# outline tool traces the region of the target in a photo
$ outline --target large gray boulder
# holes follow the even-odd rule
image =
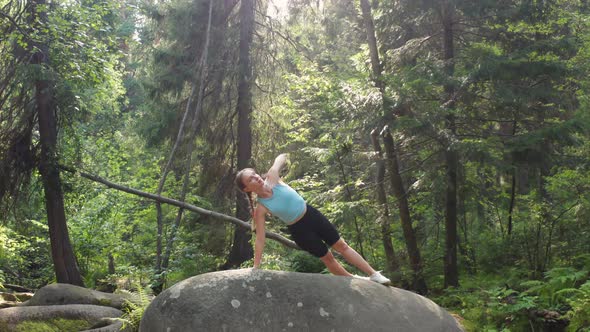
[[[131,295],[105,293],[69,284],[56,283],[45,286],[35,292],[33,297],[22,305],[26,306],[40,306],[53,305],[76,304],[87,304],[105,306],[121,309],[126,299],[131,301]]]
[[[202,274],[180,282],[158,295],[147,308],[141,321],[140,332],[231,331],[398,331],[408,332],[463,331],[451,315],[432,301],[415,293],[354,278],[315,274],[245,269]]]

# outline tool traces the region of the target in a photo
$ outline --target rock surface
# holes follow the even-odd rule
[[[59,318],[67,320],[82,320],[87,322],[91,325],[96,324],[106,317],[120,317],[122,313],[120,310],[114,308],[101,306],[80,304],[71,304],[67,305],[41,306],[14,307],[0,310],[0,331],[17,331],[18,325],[27,322],[39,322]]]
[[[224,331],[361,331],[446,332],[463,331],[450,314],[430,300],[414,293],[396,288],[383,286],[369,281],[352,278],[316,274],[245,269],[210,273],[192,277],[176,284],[158,295],[147,308],[141,321],[140,332]]]
[[[115,294],[101,292],[69,284],[63,284],[58,283],[48,285],[36,291],[31,299],[22,304],[25,306],[38,306],[53,305],[76,304],[87,304],[105,306],[121,309],[126,299],[130,299],[130,296]]]

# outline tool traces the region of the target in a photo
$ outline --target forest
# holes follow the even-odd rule
[[[237,172],[248,166],[265,173],[277,155],[288,152],[289,160],[281,178],[318,209],[337,227],[342,237],[396,286],[425,296],[453,314],[468,331],[590,331],[590,2],[583,0],[0,0],[0,290],[14,284],[32,291],[56,282],[113,292],[116,288],[153,296],[187,278],[209,272],[252,267],[254,238],[248,200],[233,183]],[[329,274],[320,260],[294,246],[283,222],[267,218],[263,269]],[[126,316],[133,327],[145,306],[136,305]]]

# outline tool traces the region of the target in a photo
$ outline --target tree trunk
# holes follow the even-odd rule
[[[516,187],[517,185],[516,178],[518,174],[518,168],[517,163],[513,161],[511,173],[511,185],[510,200],[508,214],[508,220],[507,233],[509,238],[511,237],[513,225],[513,213],[515,204],[516,192]],[[512,124],[512,128],[511,133],[513,138],[516,134],[517,124],[516,118]]]
[[[393,139],[386,126],[381,134],[385,134],[384,139],[385,146],[392,184],[400,212],[400,218],[411,264],[413,272],[413,289],[422,294],[427,294],[427,285],[421,273],[421,267],[422,263],[414,231],[412,227],[407,198],[402,183],[394,147]],[[392,119],[392,115],[387,97],[385,93],[385,88],[382,77],[380,61],[370,3],[366,0],[360,0],[361,9],[365,25],[371,60],[372,77],[381,94],[382,100],[382,121],[385,122]]]
[[[510,201],[509,205],[508,214],[508,222],[507,231],[508,237],[511,237],[513,225],[513,213],[515,204],[516,188],[517,167],[518,166],[514,165],[513,166],[511,177],[512,178],[511,183]]]
[[[253,37],[254,25],[254,0],[242,0],[240,8],[240,28],[239,61],[238,99],[237,103],[238,123],[237,164],[238,170],[251,166],[252,148],[251,118],[252,108],[252,96],[251,92],[252,78],[252,70],[250,52]],[[240,228],[235,228],[232,246],[228,259],[222,268],[226,269],[238,266],[245,261],[253,257],[253,249],[249,241],[251,237],[250,232]],[[236,197],[236,217],[242,220],[246,220],[250,219],[249,205],[243,194]]]
[[[336,152],[336,156],[341,176],[342,176],[342,181],[344,185],[345,191],[345,198],[347,202],[353,202],[353,197],[352,192],[348,184],[348,179],[344,168],[343,159],[338,150]],[[356,213],[353,218],[353,222],[355,227],[356,233],[356,246],[359,253],[363,258],[366,258],[363,246],[363,242],[362,231],[358,222]]]
[[[108,273],[112,275],[115,274],[116,270],[115,269],[115,263],[113,255],[110,252],[108,255]]]
[[[486,210],[484,205],[482,202],[483,198],[487,196],[487,184],[486,173],[484,168],[485,162],[482,156],[478,161],[477,174],[478,180],[478,186],[477,191],[478,189],[479,196],[476,200],[477,208],[477,214],[478,226],[482,227],[487,224],[486,217]]]
[[[412,223],[406,191],[405,191],[400,173],[396,153],[394,140],[386,125],[381,134],[383,137],[386,154],[387,165],[389,170],[392,188],[398,204],[400,219],[413,274],[413,289],[421,294],[426,294],[428,291],[425,280],[422,275],[422,264],[421,257]]]
[[[445,223],[446,235],[445,258],[444,263],[445,287],[452,286],[456,287],[459,285],[457,259],[457,173],[458,155],[452,143],[456,133],[456,127],[454,115],[450,113],[446,117],[446,126],[451,138],[448,142],[445,153],[446,166],[446,177],[447,181],[446,194]],[[454,11],[452,5],[449,1],[445,1],[441,4],[442,8],[443,42],[443,50],[447,76],[449,80],[454,75],[454,50],[453,17]],[[445,82],[444,89],[446,97],[451,102],[445,103],[447,109],[453,109],[455,105],[454,99],[455,89],[453,85]]]
[[[372,78],[374,82],[379,89],[382,95],[384,95],[385,87],[382,79],[381,70],[380,58],[379,57],[376,37],[373,19],[372,15],[371,6],[368,0],[360,0],[360,4],[367,37],[371,60]]]
[[[377,168],[377,172],[375,180],[376,184],[377,203],[381,206],[381,231],[382,241],[386,258],[386,270],[390,273],[393,278],[394,282],[399,282],[399,263],[392,243],[391,234],[391,218],[388,207],[384,182],[385,174],[385,163],[378,136],[379,132],[375,128],[371,133],[371,138],[373,146],[378,158],[376,164]]]
[[[184,175],[183,184],[179,201],[184,202],[189,188],[190,172],[192,165],[192,158],[195,142],[194,142],[197,131],[198,120],[202,109],[205,87],[206,83],[205,78],[207,74],[208,56],[212,16],[213,4],[213,0],[209,0],[208,21],[205,43],[200,61],[200,72],[198,84],[199,88],[196,106],[192,116],[192,120],[190,130],[184,135],[184,140],[188,146],[186,154],[186,159],[184,169]],[[162,291],[166,278],[161,272],[167,270],[168,268],[173,246],[176,239],[176,236],[182,220],[184,208],[179,208],[173,225],[168,236],[165,250],[161,260],[161,269],[158,277],[159,281],[153,289],[156,294]],[[182,133],[183,124],[181,124],[179,135]],[[162,194],[160,186],[158,195]],[[187,109],[190,105],[190,98],[187,107]],[[161,180],[160,185],[164,184]],[[171,156],[172,159],[174,151]]]
[[[196,89],[196,85],[194,83],[186,105],[184,114],[180,124],[178,134],[169,156],[167,163],[164,168],[156,191],[157,195],[161,195],[166,179],[171,167],[177,149],[183,137],[184,126],[189,113],[190,107]],[[155,202],[157,215],[157,232],[156,255],[155,274],[158,275],[163,272],[162,264],[163,232],[163,223],[164,225],[161,203],[157,201]],[[159,290],[155,289],[156,293]]]
[[[472,275],[476,273],[477,269],[475,252],[469,240],[469,230],[470,226],[468,222],[467,211],[465,204],[467,200],[466,184],[466,170],[464,165],[458,165],[458,181],[460,190],[458,190],[458,212],[459,210],[463,238],[458,243],[462,255],[465,259],[466,270]],[[474,233],[472,229],[470,233]]]
[[[35,102],[39,125],[39,137],[41,148],[41,155],[39,169],[44,189],[52,256],[57,282],[84,286],[70,241],[66,220],[62,190],[56,152],[57,146],[57,126],[56,111],[53,103],[52,82],[45,78],[47,73],[43,73],[47,68],[49,60],[49,47],[43,42],[38,42],[35,46],[36,51],[32,58],[32,63],[38,65],[40,69],[39,77],[35,82]],[[47,14],[44,10],[36,13],[38,20],[35,24],[40,30],[47,21]],[[36,11],[38,7],[46,4],[45,0],[35,0],[32,10]]]

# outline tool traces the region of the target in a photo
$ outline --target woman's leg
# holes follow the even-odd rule
[[[320,260],[325,264],[327,268],[331,273],[335,275],[346,276],[353,276],[338,262],[330,251],[328,251],[327,254],[322,257],[320,257]]]
[[[351,264],[355,266],[360,270],[364,272],[369,276],[373,275],[376,271],[372,268],[366,260],[352,248],[341,238],[331,247],[337,251]]]

